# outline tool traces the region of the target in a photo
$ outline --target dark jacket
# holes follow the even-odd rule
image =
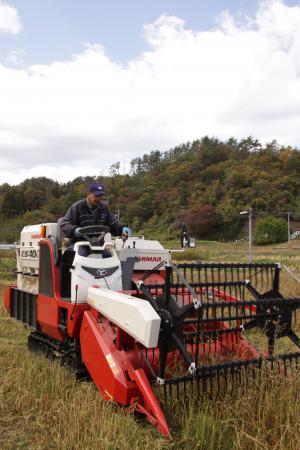
[[[99,225],[108,226],[112,234],[117,236],[122,234],[123,225],[120,224],[117,219],[108,208],[107,206],[101,204],[92,209],[85,198],[73,204],[69,209],[65,215],[60,221],[60,226],[64,234],[74,242],[81,240],[75,237],[74,232],[77,227],[84,227],[94,225]]]

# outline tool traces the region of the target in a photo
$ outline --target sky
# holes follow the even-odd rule
[[[78,176],[99,176],[107,174],[111,165],[119,160],[122,174],[128,171],[131,159],[154,150],[165,151],[179,144],[209,135],[225,140],[233,136],[240,139],[251,135],[264,143],[277,139],[279,144],[300,147],[300,0],[126,0],[85,0],[0,0],[0,183],[18,184],[26,178],[45,176],[64,183]]]

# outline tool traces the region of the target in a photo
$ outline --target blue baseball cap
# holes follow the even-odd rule
[[[106,195],[104,186],[103,185],[103,184],[98,183],[94,183],[89,186],[89,192],[92,193],[97,196],[102,196]]]

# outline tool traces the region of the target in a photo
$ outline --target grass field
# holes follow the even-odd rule
[[[166,413],[173,440],[163,438],[145,420],[138,420],[112,403],[103,402],[92,382],[79,382],[63,368],[41,357],[28,353],[27,348],[28,330],[8,318],[4,310],[2,299],[5,286],[14,279],[10,271],[15,265],[13,253],[1,252],[0,259],[0,449],[42,449],[101,449],[201,449],[205,450],[248,449],[300,449],[300,368],[286,379],[277,374],[262,374],[261,378],[248,384],[232,398],[228,396],[218,400],[205,400],[202,404],[185,406],[178,403],[170,406]],[[247,245],[242,243],[236,244],[201,242],[195,250],[174,254],[172,258],[212,261],[247,261]],[[284,245],[254,248],[254,259],[258,261],[278,261],[290,268],[296,276],[300,277],[300,243],[293,242],[291,247]],[[282,276],[282,290],[285,296],[300,297],[300,284],[284,270]]]

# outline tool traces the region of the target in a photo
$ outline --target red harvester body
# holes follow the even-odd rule
[[[164,435],[170,436],[168,425],[153,388],[166,397],[186,393],[186,386],[191,385],[198,398],[209,393],[214,394],[233,389],[242,376],[252,375],[264,365],[281,367],[284,373],[297,364],[300,357],[300,351],[283,354],[276,353],[276,340],[286,336],[299,350],[300,341],[292,328],[293,315],[300,306],[300,299],[284,299],[279,292],[280,265],[274,264],[198,263],[173,265],[170,261],[159,265],[150,270],[132,270],[130,289],[112,291],[97,285],[99,278],[95,277],[94,282],[88,290],[87,301],[80,303],[61,293],[67,292],[61,252],[50,237],[39,240],[39,269],[32,275],[38,278],[38,292],[31,292],[16,286],[9,286],[5,293],[5,305],[9,315],[32,329],[28,339],[29,349],[61,360],[62,365],[69,366],[79,376],[90,376],[104,399],[113,401],[145,415],[150,422]],[[247,330],[259,329],[266,340],[266,349],[259,350],[246,338]],[[144,326],[150,337],[144,339],[144,330],[136,330],[145,317]],[[142,320],[135,315],[140,303],[144,307]],[[116,310],[109,310],[116,301]],[[71,262],[69,270],[74,270]]]

